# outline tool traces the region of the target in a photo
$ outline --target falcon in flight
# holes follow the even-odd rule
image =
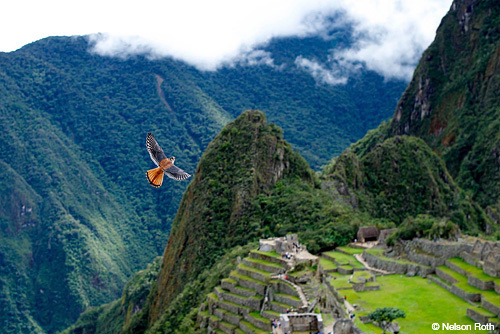
[[[149,182],[152,186],[157,188],[162,185],[164,173],[169,177],[175,180],[182,181],[192,176],[183,170],[174,165],[175,157],[167,158],[162,149],[157,142],[152,134],[148,133],[146,140],[146,146],[152,160],[159,167],[147,171],[146,175]]]

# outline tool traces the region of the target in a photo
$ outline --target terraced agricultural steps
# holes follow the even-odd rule
[[[232,272],[229,277],[222,280],[221,285],[216,287],[207,297],[207,301],[200,309],[198,316],[199,323],[210,332],[232,334],[268,334],[271,330],[271,323],[273,319],[279,319],[280,313],[284,313],[292,307],[296,310],[302,310],[308,307],[301,298],[297,286],[283,279],[277,278],[279,274],[289,269],[289,263],[274,252],[264,252],[255,250],[239,264],[236,270]]]
[[[492,277],[486,274],[478,267],[465,262],[462,258],[457,257],[446,260],[445,265],[436,267],[435,274],[428,277],[436,283],[461,298],[470,302],[471,307],[467,309],[467,316],[473,320],[482,324],[493,323],[497,328],[499,324],[500,308],[500,278]]]

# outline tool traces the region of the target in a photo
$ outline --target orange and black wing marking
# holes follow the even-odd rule
[[[152,186],[157,188],[161,186],[163,181],[164,175],[164,174],[163,170],[159,167],[154,169],[146,171],[146,175],[149,182]]]
[[[158,167],[147,171],[146,174],[149,183],[154,187],[161,187],[165,173],[169,178],[180,181],[189,178],[191,175],[187,173],[183,170],[174,165],[174,158],[170,159],[167,158],[164,152],[157,142],[152,134],[148,133],[146,140],[146,146],[152,160]]]

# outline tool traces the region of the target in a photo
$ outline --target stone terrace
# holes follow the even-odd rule
[[[496,261],[496,256],[499,252],[500,247],[498,243],[493,243],[470,238],[457,242],[444,241],[440,240],[436,242],[424,239],[416,239],[406,244],[404,250],[407,257],[389,257],[385,255],[383,249],[372,249],[363,251],[363,257],[370,266],[399,274],[404,274],[408,276],[419,275],[428,278],[453,294],[469,302],[471,306],[467,311],[467,316],[473,320],[482,324],[492,323],[497,327],[499,323],[500,309],[500,277],[496,277],[500,272],[500,265]]]
[[[291,264],[274,250],[268,252],[255,250],[237,266],[236,270],[231,273],[229,278],[223,279],[220,286],[216,287],[213,292],[207,296],[207,303],[202,306],[198,314],[198,319],[202,327],[207,328],[209,333],[245,334],[268,334],[271,330],[271,321],[279,318],[281,313],[285,313],[289,309],[301,310],[307,307],[301,299],[296,286],[290,282],[284,280],[285,275],[278,275],[288,270]]]

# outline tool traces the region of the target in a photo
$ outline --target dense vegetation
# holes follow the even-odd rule
[[[102,57],[89,52],[90,46],[86,37],[54,37],[38,41],[11,53],[0,53],[0,201],[0,328],[3,333],[52,333],[71,324],[83,309],[116,299],[128,278],[163,252],[171,225],[187,182],[171,182],[157,191],[145,182],[144,172],[153,166],[144,147],[145,133],[153,132],[167,154],[176,155],[179,166],[192,173],[208,144],[225,125],[246,109],[259,108],[267,111],[270,119],[289,131],[286,135],[313,166],[318,167],[391,114],[404,82],[386,82],[372,72],[364,72],[343,86],[331,86],[313,80],[310,74],[295,65],[296,56],[312,57],[349,40],[342,36],[324,40],[317,37],[276,39],[264,48],[275,60],[274,66],[241,63],[212,72],[201,72],[181,62],[170,59],[151,60],[140,57],[126,59]]]
[[[489,219],[485,214],[483,209],[472,201],[470,197],[457,185],[448,171],[444,163],[429,147],[424,141],[416,137],[402,136],[396,136],[379,143],[366,153],[357,155],[351,151],[345,152],[323,171],[323,177],[328,185],[336,191],[354,206],[377,218],[389,220],[398,225],[407,218],[424,213],[437,217],[447,217],[464,231],[471,233],[477,233],[480,229],[484,230]]]
[[[462,188],[469,192],[474,200],[487,210],[492,217],[498,221],[500,217],[500,171],[499,167],[500,145],[500,70],[500,9],[496,0],[456,2],[443,20],[434,41],[424,53],[421,61],[416,70],[412,81],[400,100],[391,124],[383,126],[378,133],[379,138],[405,134],[420,137],[443,159],[451,175]],[[374,145],[377,141],[371,140],[364,143]]]
[[[288,155],[289,164],[283,164],[295,171],[266,183],[264,187],[253,186],[258,178],[248,178],[256,168],[249,163],[238,164],[237,172],[226,178],[210,169],[220,165],[224,171],[227,162],[233,164],[232,155],[236,155],[238,161],[245,161],[246,154],[232,151],[230,143],[239,141],[229,133],[251,138],[252,148],[258,146],[255,138],[231,125],[226,127],[208,150],[199,165],[209,169],[194,181],[198,188],[209,189],[219,197],[210,197],[204,193],[197,195],[195,189],[188,189],[183,200],[164,259],[164,267],[150,296],[150,303],[143,317],[148,333],[191,333],[196,327],[193,316],[199,301],[189,297],[189,283],[178,279],[190,276],[195,283],[202,267],[197,260],[207,267],[219,259],[224,249],[258,238],[298,231],[310,250],[317,251],[349,242],[359,225],[400,226],[389,239],[391,243],[415,237],[456,237],[460,230],[470,233],[495,233],[498,229],[498,118],[498,59],[498,10],[490,0],[472,7],[456,0],[449,14],[445,17],[434,42],[424,55],[412,82],[401,99],[393,119],[372,131],[324,168],[319,179],[308,171],[307,165],[294,155]],[[189,233],[178,231],[187,229],[188,224],[203,241],[197,244],[188,238]],[[197,216],[203,210],[189,210],[198,200],[208,208],[205,218]],[[172,313],[170,300],[174,294],[185,302]],[[276,137],[274,144],[282,138],[279,132],[269,126],[266,132]],[[202,252],[206,248],[219,255],[211,258]],[[228,226],[238,229],[238,233],[232,234]],[[256,153],[249,147],[242,145],[245,151]],[[202,239],[208,231],[213,238]],[[216,211],[219,206],[228,209],[221,212]],[[242,200],[236,200],[241,192]]]
[[[220,262],[227,254],[238,250],[237,245],[243,246],[260,238],[293,232],[298,232],[303,243],[313,252],[342,245],[353,239],[362,219],[352,208],[332,201],[330,195],[320,187],[320,182],[302,157],[284,140],[282,130],[273,124],[267,124],[265,115],[259,111],[252,110],[246,112],[225,127],[221,132],[208,146],[197,168],[193,181],[185,192],[171,230],[171,235],[163,259],[163,265],[146,303],[141,306],[141,311],[132,320],[122,311],[118,314],[107,313],[118,323],[122,334],[148,330],[152,333],[186,333],[194,329],[191,322],[203,297],[200,293],[209,291],[218,283],[219,271],[209,272],[216,262],[234,269],[235,262]],[[71,331],[75,332],[86,326],[97,326],[87,312]],[[238,255],[245,255],[240,249]]]
[[[112,333],[192,333],[196,309],[203,297],[235,263],[234,256],[243,256],[250,241],[296,231],[311,251],[316,252],[349,242],[360,225],[401,226],[391,240],[425,236],[455,236],[457,231],[498,233],[500,179],[499,94],[499,8],[490,0],[471,6],[457,0],[440,26],[435,41],[425,53],[411,83],[399,103],[393,119],[384,123],[327,165],[319,177],[313,173],[306,161],[316,168],[385,117],[383,108],[359,97],[363,94],[391,101],[392,83],[383,86],[379,77],[367,85],[365,75],[339,88],[318,83],[294,65],[294,39],[272,41],[267,51],[287,50],[274,58],[284,67],[236,65],[214,73],[203,73],[173,60],[111,59],[90,55],[85,38],[51,38],[28,46],[12,54],[0,54],[0,92],[6,98],[0,101],[0,170],[8,179],[0,181],[0,251],[0,320],[7,333],[54,331],[63,327],[85,307],[111,300],[134,270],[142,268],[162,250],[175,212],[178,208],[160,270],[156,264],[134,278],[119,301],[87,311],[70,332],[77,333],[83,328]],[[143,145],[145,132],[152,131],[164,148],[176,155],[180,166],[191,172],[204,151],[192,181],[180,199],[184,184],[176,183],[154,192],[143,179],[143,172],[151,166]],[[299,40],[316,48],[328,48],[345,41],[308,38]],[[285,131],[267,122],[263,113],[253,110],[228,123],[246,108],[262,108]]]

